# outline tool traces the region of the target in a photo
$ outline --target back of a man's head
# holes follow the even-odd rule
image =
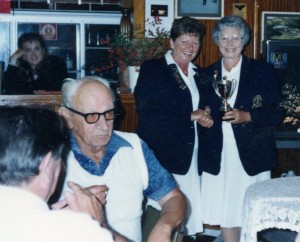
[[[29,182],[31,178],[39,174],[39,165],[46,154],[51,151],[54,159],[57,160],[63,158],[65,159],[68,136],[67,130],[63,121],[55,112],[43,109],[35,109],[23,107],[2,107],[0,109],[0,184],[15,186]]]

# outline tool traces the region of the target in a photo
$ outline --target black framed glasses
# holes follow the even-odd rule
[[[85,121],[89,124],[93,124],[97,123],[101,116],[102,114],[107,122],[114,119],[115,117],[115,108],[110,109],[104,112],[100,113],[94,112],[96,113],[82,113],[78,111],[68,107],[64,107],[67,109],[74,113],[75,113],[83,117],[84,117]]]

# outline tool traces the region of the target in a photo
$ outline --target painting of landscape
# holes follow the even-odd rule
[[[262,27],[263,32],[262,34],[263,40],[300,40],[300,14],[298,13],[289,13],[283,12],[279,13],[269,12],[264,12],[263,15],[263,29]]]

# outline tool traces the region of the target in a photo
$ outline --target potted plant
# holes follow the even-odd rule
[[[286,117],[284,120],[284,124],[299,127],[300,121],[300,95],[297,89],[297,87],[292,85],[288,83],[285,83],[282,88],[282,93],[283,99],[279,106],[283,107],[286,111]],[[298,128],[297,132],[300,132],[300,129]]]
[[[166,29],[160,27],[161,21],[160,19],[156,19],[151,22],[147,19],[146,23],[155,27],[154,32],[149,28],[144,32],[146,36],[150,36],[147,38],[136,38],[136,36],[142,32],[138,31],[133,35],[133,39],[129,39],[127,35],[120,33],[116,33],[111,44],[111,48],[109,50],[109,55],[113,62],[121,66],[128,67],[128,72],[136,74],[135,80],[137,77],[140,65],[146,60],[160,57],[164,55],[168,49],[168,44],[166,40],[169,36],[169,31],[165,30]],[[132,86],[135,86],[134,82]],[[131,87],[132,89],[135,87]]]

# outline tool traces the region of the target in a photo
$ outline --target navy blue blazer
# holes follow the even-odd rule
[[[194,125],[191,119],[191,113],[193,112],[191,95],[180,75],[175,64],[173,65],[167,65],[165,58],[160,58],[147,61],[141,66],[137,84],[135,88],[134,93],[139,121],[137,128],[137,133],[150,147],[160,162],[169,172],[182,175],[188,172],[191,162],[193,151],[195,135]],[[195,77],[196,83],[200,83],[199,69],[197,67]]]
[[[240,80],[237,97],[233,108],[248,112],[250,113],[252,121],[245,124],[232,124],[233,132],[235,137],[240,158],[243,166],[248,175],[255,175],[261,172],[273,169],[276,167],[277,160],[275,142],[273,134],[273,128],[282,122],[283,118],[284,112],[279,106],[281,99],[281,93],[274,69],[271,64],[252,59],[248,59],[244,55],[241,68]],[[223,140],[222,127],[219,110],[221,104],[221,100],[215,93],[212,86],[212,82],[214,75],[218,75],[221,79],[221,59],[205,69],[202,76],[202,82],[204,86],[205,99],[202,99],[202,105],[209,105],[211,109],[211,114],[215,124],[210,128],[199,128],[199,157],[200,161],[199,170],[199,174],[203,171],[216,175],[220,172],[221,155]]]

